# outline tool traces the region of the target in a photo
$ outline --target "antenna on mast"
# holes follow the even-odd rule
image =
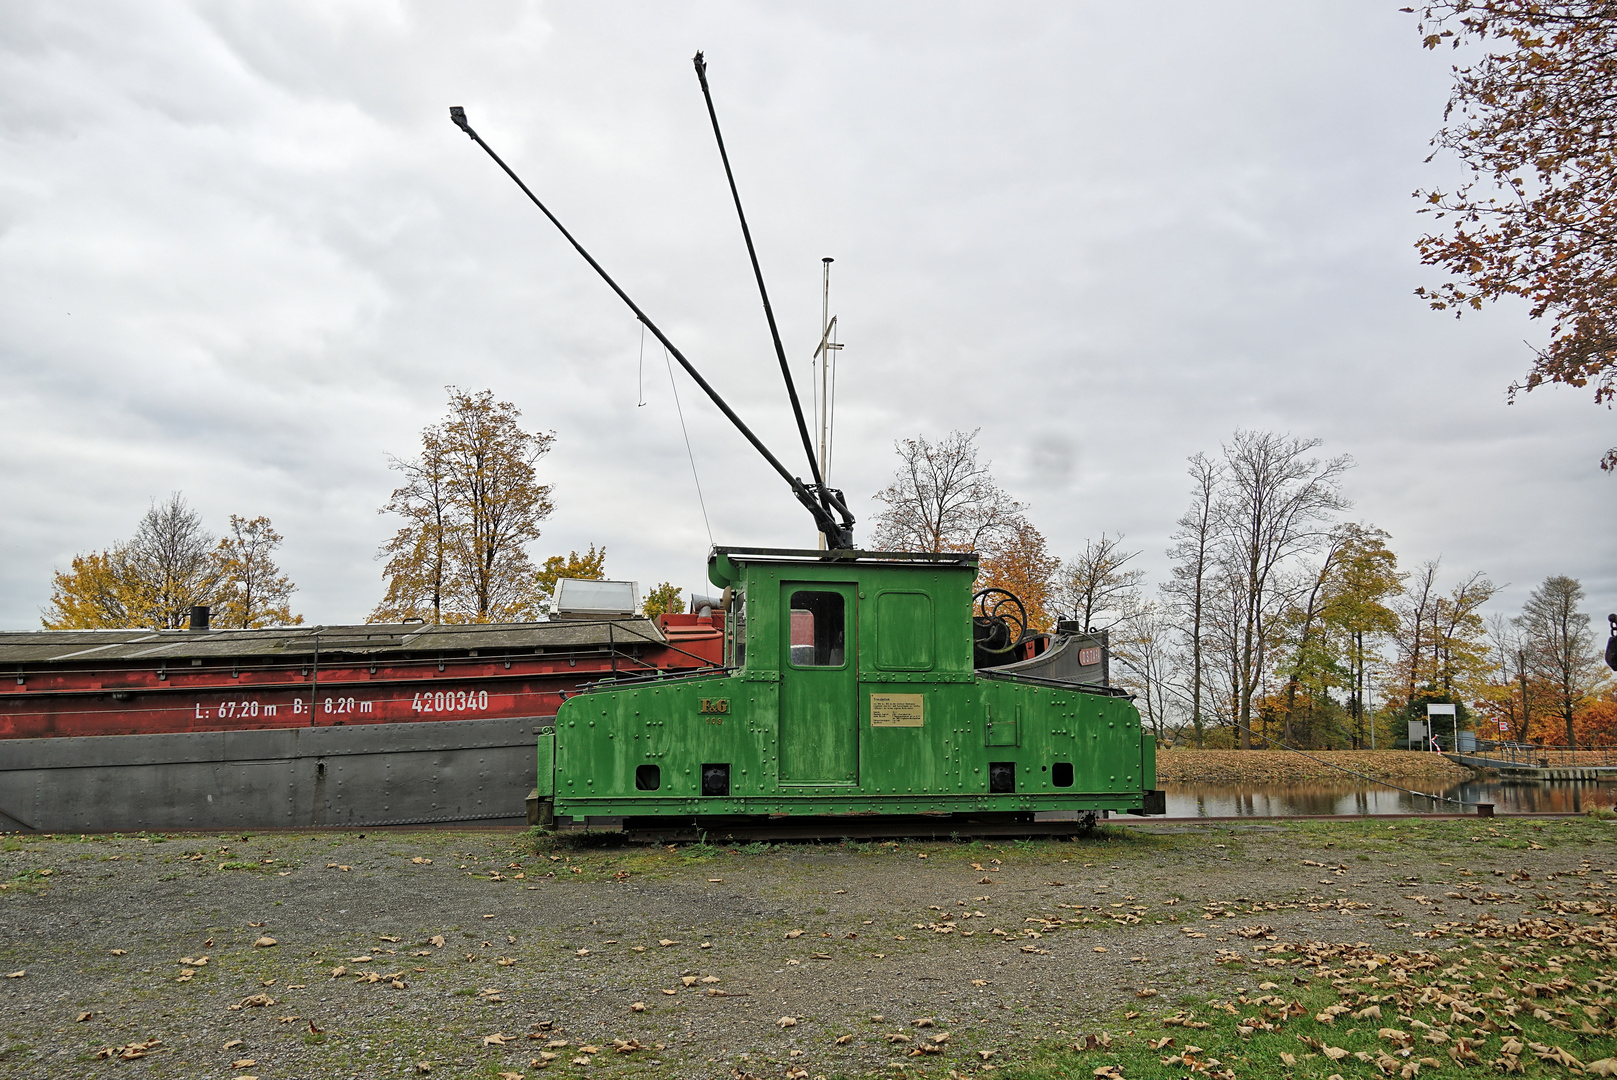
[[[828,485],[832,450],[832,437],[834,429],[834,404],[835,380],[833,352],[840,351],[843,346],[834,341],[837,317],[829,314],[829,279],[832,257],[823,257],[822,336],[812,358],[819,364],[819,382],[817,402],[817,418],[819,429],[819,471]]]

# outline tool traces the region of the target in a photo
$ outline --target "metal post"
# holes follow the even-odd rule
[[[318,669],[319,629],[317,628],[313,635],[314,648],[311,669],[310,727],[315,726],[315,708],[318,690]]]

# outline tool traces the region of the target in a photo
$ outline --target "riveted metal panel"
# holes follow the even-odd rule
[[[540,718],[504,718],[274,730],[64,738],[8,742],[0,762],[0,827],[49,831],[359,826],[460,821],[520,821],[534,778],[534,741]]]

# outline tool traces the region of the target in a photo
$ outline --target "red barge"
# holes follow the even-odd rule
[[[78,630],[0,633],[0,829],[59,831],[398,824],[463,821],[522,821],[534,767],[534,729],[548,723],[566,693],[592,681],[717,668],[723,657],[723,614],[558,619],[542,623],[429,625],[420,623],[197,630]]]

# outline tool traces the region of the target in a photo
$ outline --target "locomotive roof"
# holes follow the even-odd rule
[[[709,578],[714,584],[722,586],[734,580],[730,572],[736,565],[757,564],[805,565],[839,568],[861,566],[908,567],[932,569],[943,567],[958,567],[976,572],[980,556],[975,552],[896,552],[886,551],[759,548],[714,546],[709,555]]]
[[[436,625],[408,623],[274,627],[263,629],[156,630],[140,629],[0,632],[0,664],[74,663],[187,658],[309,655],[317,648],[323,654],[357,654],[386,657],[430,653],[504,652],[613,645],[665,644],[666,638],[650,619],[638,618],[610,620],[562,620],[538,623]]]

